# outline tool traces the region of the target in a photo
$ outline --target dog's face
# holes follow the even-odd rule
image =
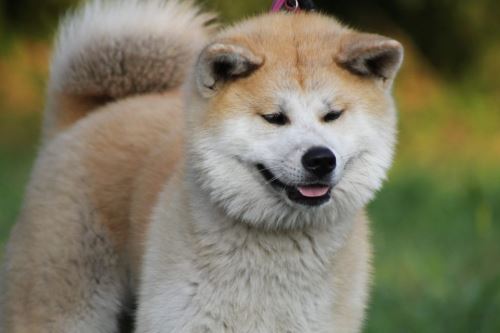
[[[390,92],[391,84],[401,62],[402,49],[399,43],[380,36],[357,33],[342,27],[334,20],[315,14],[284,15],[274,14],[251,20],[224,32],[201,53],[194,76],[195,94],[190,99],[191,142],[189,163],[202,188],[214,203],[224,209],[227,214],[252,224],[269,228],[292,228],[332,219],[332,215],[352,214],[366,204],[381,185],[391,161],[395,139],[395,113]]]

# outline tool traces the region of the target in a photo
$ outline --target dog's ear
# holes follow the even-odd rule
[[[391,80],[396,76],[403,59],[403,48],[401,44],[395,40],[374,34],[351,32],[341,38],[340,47],[336,56],[336,62],[342,67],[359,76],[372,77],[384,80],[384,81]]]
[[[196,68],[196,83],[202,96],[207,97],[213,96],[220,88],[223,84],[229,81],[248,76],[263,64],[264,58],[255,54],[247,48],[243,46],[230,43],[218,43],[209,44],[201,53]]]

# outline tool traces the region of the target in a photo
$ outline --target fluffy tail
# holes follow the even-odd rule
[[[202,14],[189,0],[180,3],[175,0],[93,0],[65,18],[60,26],[52,61],[44,123],[44,140],[75,122],[100,105],[132,95],[166,91],[176,87],[182,83],[191,63],[199,50],[203,45],[211,29],[210,23],[214,17],[209,14]]]

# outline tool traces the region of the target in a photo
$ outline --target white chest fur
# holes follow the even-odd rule
[[[198,244],[195,266],[198,276],[193,301],[216,320],[230,328],[228,332],[320,332],[321,323],[324,323],[331,309],[332,299],[331,288],[327,285],[331,282],[329,268],[331,263],[328,255],[319,248],[313,235],[304,232],[285,235],[273,234],[263,234],[239,225],[234,225],[225,230],[218,231],[220,235],[211,235]]]
[[[223,217],[207,204],[200,203],[194,211],[183,205],[179,205],[177,198],[170,197],[172,204],[157,210],[151,231],[145,262],[138,322],[138,332],[173,332],[282,333],[333,332],[334,323],[332,317],[335,294],[332,269],[335,250],[341,245],[347,233],[349,223],[337,223],[321,228],[296,231],[262,231]],[[185,223],[189,216],[194,217],[195,223]]]

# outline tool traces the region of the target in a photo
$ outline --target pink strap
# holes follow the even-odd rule
[[[286,0],[274,0],[271,10],[272,12],[276,12],[280,11],[283,6],[284,5]]]
[[[280,11],[284,6],[287,11],[291,11],[295,12],[300,10],[300,9],[297,2],[297,8],[288,8],[290,7],[286,5],[286,1],[288,0],[274,0],[271,8],[271,12],[276,12]]]

